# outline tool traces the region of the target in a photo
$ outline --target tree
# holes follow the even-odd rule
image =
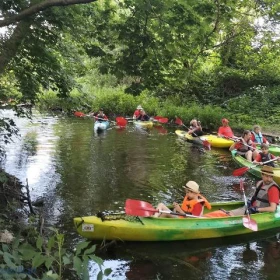
[[[83,17],[84,13],[89,13],[92,9],[92,5],[80,6],[82,5],[72,6],[75,4],[81,4],[93,2],[97,0],[57,0],[31,1],[31,5],[29,6],[30,1],[25,0],[19,1],[8,1],[4,0],[0,10],[3,18],[0,22],[0,26],[8,26],[7,32],[2,37],[0,60],[0,77],[12,71],[14,86],[17,86],[22,95],[24,100],[34,101],[37,92],[42,88],[50,88],[57,89],[61,95],[67,94],[73,86],[74,82],[73,75],[78,68],[69,65],[69,60],[75,61],[78,59],[77,52],[80,47],[78,43],[81,33],[79,27],[80,24],[85,21]],[[74,50],[69,47],[66,43],[74,42]],[[3,93],[3,84],[0,82],[0,97]],[[60,6],[70,6],[63,9],[55,8]],[[75,41],[68,37],[76,36]]]

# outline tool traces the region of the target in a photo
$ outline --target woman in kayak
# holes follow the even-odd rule
[[[170,212],[170,210],[165,204],[161,203],[158,204],[157,209],[159,212],[154,214],[155,217],[160,217],[177,218],[181,216],[182,218],[185,214],[189,215],[200,216],[203,214],[204,205],[205,206],[209,209],[211,209],[211,205],[210,204],[200,193],[199,189],[199,185],[194,181],[188,181],[185,186],[183,186],[186,192],[186,193],[185,197],[181,206],[177,203],[175,201],[173,204],[174,209],[172,210],[177,213],[183,215],[175,215],[168,213],[160,213],[160,211],[166,211]]]
[[[239,141],[232,144],[229,149],[231,151],[235,149],[236,149],[238,155],[240,155],[247,159],[248,161],[252,161],[253,160],[257,157],[258,153],[256,146],[251,139],[252,134],[251,133],[249,130],[244,130],[242,136]]]
[[[190,127],[188,133],[192,135],[193,137],[202,136],[203,134],[202,127],[200,121],[199,121],[196,119],[192,119],[190,122]]]
[[[223,118],[222,121],[222,126],[219,127],[218,131],[218,135],[219,137],[230,138],[236,138],[236,136],[234,136],[234,134],[231,128],[228,123],[230,122],[225,118]]]
[[[259,125],[255,125],[253,128],[251,139],[254,143],[256,143],[263,144],[261,143],[269,144],[268,140],[262,135],[261,131],[261,127]]]

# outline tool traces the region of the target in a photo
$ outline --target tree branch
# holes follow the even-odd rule
[[[13,33],[9,39],[4,42],[3,46],[3,50],[1,54],[0,55],[0,76],[4,71],[4,70],[8,64],[10,62],[11,58],[15,56],[18,50],[23,39],[26,35],[30,26],[30,22],[22,21],[16,27],[13,32]]]
[[[0,21],[0,27],[4,27],[13,24],[22,20],[37,13],[41,11],[43,11],[51,7],[58,6],[65,6],[77,4],[84,4],[98,1],[96,0],[44,0],[44,1],[35,5],[29,7],[18,14],[8,18],[1,20]]]

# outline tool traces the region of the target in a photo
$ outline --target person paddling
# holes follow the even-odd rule
[[[269,141],[262,135],[261,131],[261,127],[259,125],[255,125],[253,128],[251,139],[254,143],[256,143],[263,144],[261,143],[269,144]]]
[[[140,116],[141,109],[142,111],[143,109],[141,105],[138,105],[136,110],[135,110],[133,115],[133,119],[138,119],[136,118]]]
[[[232,144],[229,149],[231,151],[235,149],[236,149],[236,154],[240,155],[247,159],[248,161],[252,161],[253,160],[257,157],[258,153],[258,152],[256,149],[255,145],[251,139],[251,132],[248,130],[244,130],[242,136],[239,141]]]
[[[233,139],[237,138],[234,134],[230,126],[229,127],[229,123],[228,119],[224,118],[222,120],[222,126],[219,127],[218,131],[218,135],[219,137],[230,138],[235,138]]]
[[[275,167],[275,165],[273,161],[272,161],[269,160],[276,159],[274,160],[278,159],[279,161],[280,157],[277,157],[270,153],[269,152],[269,145],[264,143],[262,143],[261,146],[261,150],[253,162],[254,163],[259,165],[263,165],[264,162],[266,162],[268,163],[265,164],[274,167]],[[270,161],[271,162],[268,162],[266,161]]]
[[[173,203],[173,208],[174,206],[173,212],[175,212],[185,215],[183,214],[188,214],[196,216],[199,216],[203,214],[203,210],[205,205],[208,209],[212,209],[210,204],[200,193],[199,189],[199,185],[194,181],[188,181],[185,186],[182,187],[185,189],[186,193],[185,197],[181,206],[176,202]],[[155,212],[154,217],[160,217],[175,218],[182,217],[184,216],[171,215],[173,214],[165,213],[156,213]],[[170,210],[165,204],[161,203],[159,203],[157,207],[157,210],[166,211],[170,211]]]
[[[193,119],[190,121],[190,125],[188,133],[192,135],[193,137],[202,136],[203,134],[202,127],[200,121],[196,120],[198,119]]]
[[[96,120],[100,121],[104,121],[108,120],[108,118],[104,113],[103,109],[101,108],[100,108],[98,113],[95,117]]]
[[[253,214],[263,212],[275,212],[278,204],[279,204],[279,199],[280,189],[273,179],[274,172],[273,167],[265,165],[261,169],[262,180],[256,183],[256,191],[251,199],[248,203],[248,210],[249,214]],[[244,205],[244,207],[239,208],[228,212],[231,216],[241,215],[245,214],[246,209]]]
[[[135,119],[138,121],[149,121],[150,117],[147,115],[143,109],[140,109],[140,115]]]

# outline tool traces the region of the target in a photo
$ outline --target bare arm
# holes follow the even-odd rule
[[[277,204],[273,202],[272,203],[271,201],[270,206],[266,207],[262,207],[258,208],[258,211],[261,212],[275,212],[277,207]]]

